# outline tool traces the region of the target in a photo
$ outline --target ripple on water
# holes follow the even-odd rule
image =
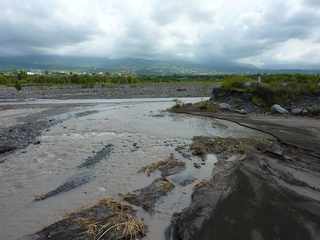
[[[63,122],[52,127],[40,137],[41,144],[28,146],[23,152],[19,151],[7,156],[7,161],[0,165],[0,239],[12,240],[39,230],[44,226],[59,220],[66,213],[74,210],[82,206],[90,205],[102,197],[109,196],[117,197],[119,193],[125,193],[149,185],[156,176],[147,177],[136,172],[142,167],[153,162],[165,159],[172,153],[180,160],[186,162],[187,167],[185,171],[169,177],[176,185],[174,191],[157,203],[155,209],[156,213],[151,215],[141,212],[149,226],[150,240],[164,239],[164,229],[169,224],[172,213],[180,210],[189,204],[193,179],[203,179],[209,177],[216,160],[215,155],[208,155],[204,161],[205,165],[201,165],[203,159],[192,157],[189,153],[188,158],[174,149],[182,145],[188,146],[193,136],[203,135],[208,136],[241,136],[256,135],[255,132],[224,121],[166,113],[161,111],[172,106],[174,102],[162,99],[157,102],[153,101],[120,101],[116,103],[100,101],[95,105],[79,107],[73,112],[56,117]],[[95,178],[71,190],[37,203],[32,203],[35,195],[47,192],[54,189],[67,179],[83,171],[77,167],[109,144],[113,144],[113,149],[109,156],[103,156],[92,166],[91,171]],[[201,166],[198,170],[192,166],[194,162],[199,162]]]

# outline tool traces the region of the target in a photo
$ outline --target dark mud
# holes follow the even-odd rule
[[[49,239],[56,240],[72,240],[77,239],[77,240],[100,239],[106,240],[123,239],[141,239],[145,233],[144,225],[142,221],[135,217],[135,212],[130,206],[117,202],[112,199],[104,199],[94,206],[69,215],[68,217],[46,228],[35,234],[21,238],[21,240],[45,240]]]
[[[53,190],[48,192],[48,193],[38,195],[35,199],[37,201],[41,201],[51,197],[53,197],[59,194],[63,193],[68,192],[74,189],[90,182],[96,178],[93,169],[97,163],[99,163],[101,160],[106,159],[111,156],[110,155],[112,151],[113,147],[112,143],[107,145],[102,148],[102,149],[95,153],[95,155],[87,158],[83,163],[78,166],[78,169],[83,169],[73,176],[72,176],[63,183]]]
[[[59,194],[61,194],[72,190],[83,185],[88,183],[94,179],[96,177],[90,172],[82,172],[80,173],[75,175],[66,180],[63,184],[59,185],[58,187],[53,190],[49,191],[48,193],[42,194],[39,195],[35,197],[35,201],[41,201],[51,197],[53,197]]]
[[[111,144],[105,145],[102,149],[95,153],[95,155],[91,157],[88,157],[83,163],[78,166],[78,168],[86,168],[93,167],[98,163],[104,159],[108,159],[110,156],[113,149],[113,145]]]
[[[154,207],[156,203],[160,198],[165,196],[174,189],[175,185],[168,180],[169,179],[163,178],[159,178],[155,180],[150,184],[150,185],[144,188],[135,191],[131,193],[128,193],[122,196],[124,200],[131,204],[142,207],[145,211],[152,212]]]
[[[41,134],[45,130],[63,121],[60,119],[54,117],[67,112],[75,106],[60,106],[50,107],[50,108],[39,113],[30,114],[25,117],[20,117],[17,124],[9,127],[0,127],[0,140],[2,149],[11,149],[11,151],[24,148],[31,144],[38,143],[37,139]],[[16,109],[23,108],[24,105],[19,106],[9,107],[11,109]],[[0,155],[3,153],[1,150]]]
[[[8,128],[4,128],[0,129],[0,141],[3,145],[3,148],[18,148],[20,149],[25,147],[35,142],[37,138],[41,133],[41,131],[51,126],[54,123],[44,120],[36,120],[33,122],[29,122],[16,125]]]
[[[16,147],[12,146],[0,146],[0,154],[8,153],[13,151],[16,150]]]
[[[315,124],[308,125],[308,119],[304,122],[280,119],[278,122],[267,118],[252,118],[228,115],[215,115],[220,118],[231,120],[240,124],[271,134],[276,139],[266,144],[253,144],[249,151],[241,152],[232,151],[225,157],[220,157],[214,169],[212,178],[208,181],[197,184],[193,193],[191,205],[183,211],[174,215],[171,226],[168,230],[168,239],[185,240],[197,239],[201,240],[212,239],[267,239],[281,239],[288,240],[297,239],[315,240],[320,238],[320,172],[319,137],[318,132],[319,126]],[[230,147],[222,148],[211,145],[216,141],[200,139],[197,144],[200,151],[227,152]],[[198,115],[215,116],[211,113],[196,113]],[[231,144],[231,149],[234,149],[234,144]]]
[[[94,110],[87,110],[89,111],[80,112],[75,114],[75,118],[76,116],[78,118],[87,116],[98,113],[100,111]]]

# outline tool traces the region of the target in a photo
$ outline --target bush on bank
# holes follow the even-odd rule
[[[300,99],[306,96],[315,96],[320,95],[320,77],[317,75],[289,74],[265,75],[260,77],[261,81],[258,83],[258,76],[228,76],[224,78],[221,85],[223,90],[233,92],[240,92],[251,95],[251,101],[257,105],[265,107],[269,107],[274,104],[288,104],[293,101]]]

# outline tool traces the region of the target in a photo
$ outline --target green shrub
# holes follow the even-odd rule
[[[216,104],[209,101],[203,101],[199,102],[193,105],[198,108],[200,109],[198,110],[209,112],[217,112],[218,107],[217,106]]]
[[[22,89],[22,87],[19,81],[16,81],[14,86],[17,91],[21,91]]]
[[[230,75],[225,77],[222,82],[222,87],[225,89],[230,90],[234,90],[243,88],[244,84],[247,82],[252,82],[253,80],[253,79],[246,76],[236,75]]]

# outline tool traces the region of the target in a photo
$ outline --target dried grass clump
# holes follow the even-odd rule
[[[193,185],[193,186],[196,190],[198,188],[210,186],[210,182],[207,180],[201,180],[199,181],[195,181]]]
[[[145,226],[143,222],[139,219],[133,215],[133,211],[131,207],[125,204],[120,203],[111,198],[107,198],[100,201],[97,205],[104,205],[112,210],[112,215],[98,221],[94,219],[90,218],[81,218],[77,220],[86,230],[87,228],[87,233],[92,240],[112,239],[131,240],[142,238],[145,234]]]
[[[269,140],[261,138],[236,138],[226,137],[228,138],[217,137],[213,138],[201,136],[193,137],[193,142],[190,147],[193,155],[201,156],[210,153],[218,154],[222,154],[226,157],[229,157],[234,154],[244,154],[261,144],[269,145],[273,142]]]
[[[165,165],[168,164],[168,160],[160,160],[162,161],[155,162],[141,168],[138,172],[139,173],[145,173],[145,175],[150,176],[150,174],[154,172],[160,168],[160,167]]]
[[[138,172],[139,173],[143,173],[147,176],[151,176],[149,175],[157,170],[162,171],[166,169],[171,169],[175,167],[181,166],[185,166],[185,163],[177,160],[175,159],[174,154],[171,153],[169,157],[165,160],[161,160],[157,162],[155,162],[141,168]]]
[[[92,224],[88,226],[88,233],[93,240],[101,240],[110,233],[118,239],[132,240],[143,237],[145,233],[145,228],[143,222],[132,215],[127,213],[119,213],[111,218],[109,218],[107,222],[103,223],[98,223]]]
[[[214,112],[214,113],[218,111],[219,107],[218,104],[214,103],[210,101],[203,101],[193,104],[194,107],[199,110],[209,112]]]
[[[171,192],[174,188],[175,187],[174,184],[172,184],[169,180],[165,179],[161,182],[161,189],[165,192]]]

